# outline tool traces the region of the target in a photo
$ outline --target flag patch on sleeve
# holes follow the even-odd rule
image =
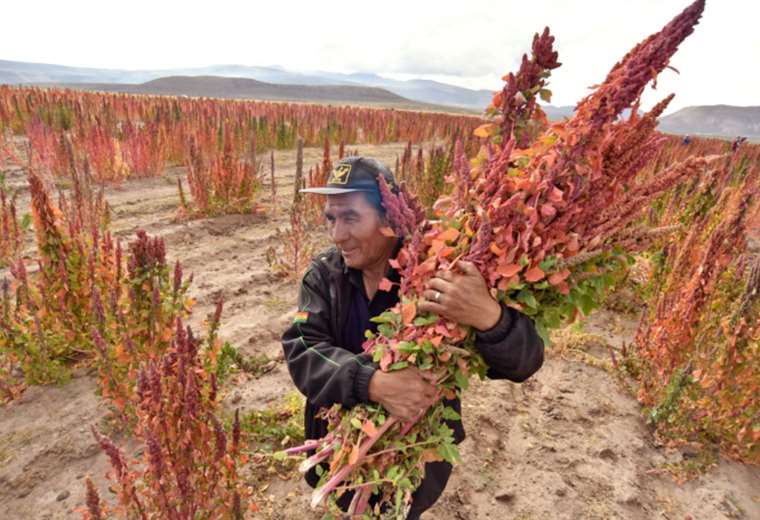
[[[293,321],[295,323],[303,323],[307,321],[308,319],[309,313],[305,311],[301,311],[296,313]]]

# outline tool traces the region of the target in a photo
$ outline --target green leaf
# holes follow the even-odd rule
[[[26,231],[30,228],[32,221],[32,217],[30,213],[27,213],[23,215],[23,216],[20,224],[22,229]]]
[[[541,269],[545,272],[546,272],[552,269],[557,263],[557,257],[553,256],[549,256],[544,259],[539,265]]]
[[[393,327],[392,327],[386,323],[385,323],[378,325],[378,332],[384,337],[388,339],[391,339],[395,336],[394,331]]]
[[[278,451],[272,454],[272,456],[274,460],[279,461],[283,461],[287,459],[287,454],[283,451]]]
[[[543,341],[545,346],[551,345],[550,335],[544,324],[540,321],[536,321],[535,326],[536,326],[536,330],[539,335]]]
[[[584,294],[579,299],[579,305],[583,314],[587,316],[596,306],[594,299],[590,295]]]
[[[404,353],[411,353],[419,350],[421,348],[415,342],[403,341],[398,344],[397,351]]]
[[[419,316],[414,319],[413,324],[416,326],[425,326],[430,325],[435,323],[439,320],[439,316],[433,314],[429,314],[426,316]]]
[[[525,289],[519,292],[516,297],[517,301],[526,305],[534,309],[538,309],[538,303],[532,291]]]
[[[552,308],[545,311],[543,318],[545,324],[548,329],[552,329],[557,328],[561,325],[561,317],[559,313],[560,312]]]
[[[457,370],[455,373],[455,381],[457,386],[463,390],[467,390],[469,382],[467,377],[463,374],[461,370]]]
[[[461,418],[460,414],[455,411],[452,407],[444,407],[442,414],[443,419],[452,420],[458,420]]]
[[[441,457],[446,461],[452,464],[458,463],[461,459],[458,450],[455,445],[447,443],[438,447],[438,452]]]
[[[355,417],[350,420],[351,425],[357,429],[361,429],[362,427],[362,422],[357,418]]]
[[[547,103],[550,103],[551,101],[552,92],[548,89],[542,89],[539,91],[539,95],[541,99],[541,100]]]
[[[409,367],[409,363],[406,361],[399,361],[389,366],[389,371],[398,370]]]

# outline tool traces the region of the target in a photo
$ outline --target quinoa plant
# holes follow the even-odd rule
[[[260,181],[257,174],[256,164],[234,155],[230,138],[224,138],[224,152],[220,155],[205,157],[195,143],[190,143],[188,155],[188,182],[193,201],[192,206],[188,204],[183,194],[184,205],[180,210],[187,215],[215,215],[229,213],[249,213],[257,210],[255,196],[260,187]]]
[[[638,398],[646,406],[648,418],[662,435],[674,443],[697,442],[706,446],[719,445],[724,454],[755,464],[760,463],[760,341],[760,299],[760,194],[757,187],[760,174],[760,147],[748,146],[740,154],[729,157],[660,200],[660,209],[654,217],[660,225],[670,222],[681,224],[677,235],[656,245],[646,294],[647,310],[642,318],[635,341],[638,370],[635,375],[641,384]],[[685,153],[721,151],[726,143],[697,142],[685,150],[673,144],[666,151],[670,160],[679,160]]]
[[[91,336],[96,348],[96,362],[101,382],[101,395],[110,401],[118,417],[130,424],[134,419],[134,384],[140,365],[152,360],[156,360],[169,348],[176,321],[188,317],[193,301],[185,295],[192,280],[183,280],[182,265],[177,261],[172,269],[167,262],[164,241],[159,238],[151,238],[142,230],[138,230],[136,239],[130,244],[126,261],[126,272],[123,272],[120,249],[118,254],[116,283],[112,285],[110,293],[102,295],[98,293],[94,294],[98,311],[97,325],[91,329]]]
[[[23,241],[26,229],[24,220],[19,221],[17,214],[16,203],[17,193],[8,189],[5,179],[5,174],[0,171],[0,268],[6,267],[16,262],[23,246]]]
[[[97,431],[93,432],[98,443],[110,459],[112,470],[109,475],[117,494],[117,503],[111,512],[119,518],[214,519],[243,519],[252,490],[243,479],[240,468],[248,461],[237,411],[229,431],[225,429],[219,416],[218,391],[214,363],[221,344],[211,336],[204,346],[178,318],[176,328],[170,339],[170,346],[160,357],[142,364],[138,370],[134,398],[136,421],[135,435],[144,445],[142,460],[130,459],[111,439]],[[89,516],[96,519],[99,502],[96,491],[88,489]]]
[[[299,279],[305,271],[316,251],[316,245],[314,241],[314,234],[309,231],[304,222],[304,213],[306,198],[290,207],[290,225],[284,231],[278,228],[274,237],[281,247],[277,248],[272,246],[266,251],[266,258],[271,272],[278,277],[294,281]]]
[[[28,176],[32,202],[32,213],[38,253],[37,271],[29,274],[26,260],[22,258],[11,264],[12,284],[3,297],[5,312],[0,323],[0,352],[21,365],[27,382],[36,383],[59,381],[66,378],[67,366],[92,354],[95,348],[89,332],[98,320],[98,301],[94,294],[107,292],[114,282],[115,262],[117,249],[108,232],[108,209],[102,194],[93,192],[86,172],[75,175],[73,190],[69,197],[60,194],[58,205],[54,205],[42,179],[33,172]]]

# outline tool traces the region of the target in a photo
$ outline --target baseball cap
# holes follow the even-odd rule
[[[342,159],[335,164],[324,187],[305,188],[298,191],[305,193],[313,193],[331,195],[361,191],[370,192],[379,192],[377,181],[378,176],[383,176],[388,184],[392,189],[396,189],[396,182],[390,169],[375,159],[358,156],[350,156]]]

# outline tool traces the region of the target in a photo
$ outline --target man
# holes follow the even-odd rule
[[[293,382],[307,398],[305,413],[305,438],[318,439],[327,433],[327,422],[315,417],[319,409],[339,403],[346,407],[372,402],[381,404],[390,414],[405,420],[413,417],[429,405],[436,390],[414,367],[384,373],[361,348],[365,330],[377,331],[370,319],[398,303],[398,285],[388,292],[377,289],[384,276],[398,282],[399,274],[388,264],[401,247],[401,239],[386,236],[380,231],[386,224],[377,179],[381,174],[393,189],[397,189],[391,171],[376,160],[362,157],[348,157],[337,163],[325,187],[300,190],[328,195],[324,212],[334,247],[316,257],[304,275],[299,295],[297,320],[283,334],[284,353]],[[530,318],[494,300],[478,270],[471,263],[459,262],[459,272],[439,272],[430,282],[418,307],[421,312],[429,311],[476,330],[476,345],[489,367],[489,378],[523,381],[539,369],[543,361],[543,344]],[[452,468],[446,461],[427,464],[423,482],[414,495],[408,520],[415,520],[437,500],[446,485]],[[465,439],[461,421],[449,421],[457,443]],[[314,470],[306,475],[307,482],[314,488],[319,479]],[[449,403],[458,413],[462,405],[456,400]],[[340,502],[347,508],[350,495]]]

